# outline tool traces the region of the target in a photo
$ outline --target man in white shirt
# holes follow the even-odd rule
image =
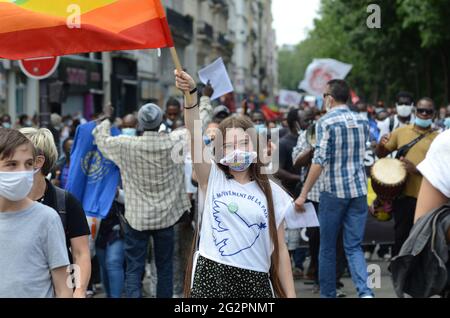
[[[414,122],[414,116],[413,112],[414,106],[414,101],[413,97],[410,93],[406,92],[400,92],[397,96],[396,101],[396,105],[397,115],[388,118],[378,124],[378,128],[380,129],[380,136],[382,137],[391,133],[396,129],[407,125]]]

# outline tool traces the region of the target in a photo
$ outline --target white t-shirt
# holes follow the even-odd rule
[[[397,115],[394,116],[394,124],[392,130],[390,130],[391,117],[386,118],[384,121],[378,123],[377,125],[380,131],[380,136],[383,137],[383,136],[391,133],[395,130],[399,128],[403,127],[412,123],[415,121],[415,117],[412,113],[410,121],[406,123],[400,122]]]
[[[427,180],[437,189],[447,197],[450,198],[450,130],[447,130],[436,137],[429,150],[424,161],[418,165],[418,169]]]
[[[243,185],[232,179],[228,180],[225,175],[216,164],[212,162],[203,213],[199,249],[199,255],[219,263],[244,269],[268,273],[271,265],[271,256],[273,249],[273,244],[270,237],[267,201],[264,194],[255,181]],[[273,195],[276,225],[278,229],[282,223],[286,212],[293,203],[291,197],[274,182],[270,181]]]

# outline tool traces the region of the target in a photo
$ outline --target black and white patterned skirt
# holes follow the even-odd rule
[[[199,255],[195,269],[193,285],[191,292],[191,298],[273,298],[274,296],[270,280],[268,274],[234,267],[218,263],[203,257]]]

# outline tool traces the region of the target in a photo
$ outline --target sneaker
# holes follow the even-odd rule
[[[347,295],[343,290],[342,288],[338,288],[336,291],[336,297],[339,298],[343,298],[347,297]]]

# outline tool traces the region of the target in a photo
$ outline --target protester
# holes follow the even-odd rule
[[[60,216],[66,236],[67,251],[70,261],[78,267],[74,270],[79,277],[79,284],[74,291],[74,298],[82,298],[86,297],[86,290],[91,274],[91,268],[89,246],[89,236],[90,232],[84,212],[79,201],[70,193],[54,186],[46,177],[53,170],[57,157],[57,150],[51,133],[48,129],[22,128],[20,131],[32,142],[38,153],[35,166],[40,171],[34,174],[34,180],[32,189],[28,196],[31,200],[39,202],[54,209]]]
[[[103,120],[93,132],[95,141],[103,155],[110,159],[119,167],[125,195],[125,214],[127,222],[125,228],[126,288],[126,297],[138,298],[142,296],[142,286],[141,279],[144,272],[149,236],[153,237],[155,249],[154,254],[156,262],[158,280],[157,291],[157,298],[171,298],[173,294],[173,271],[174,225],[180,219],[184,212],[190,210],[190,203],[187,195],[184,190],[184,163],[176,163],[170,159],[172,150],[177,140],[168,134],[159,135],[158,131],[162,122],[162,111],[156,104],[147,104],[140,109],[138,114],[139,128],[145,133],[140,137],[120,136],[112,137],[110,131],[111,124],[109,119]],[[106,115],[108,119],[112,114],[112,108],[106,108]],[[174,193],[186,195],[174,195]]]
[[[181,105],[179,101],[174,98],[171,98],[167,101],[166,106],[165,113],[163,122],[160,128],[160,132],[164,132],[169,133],[176,129],[177,128],[176,123],[179,118],[181,114]]]
[[[65,189],[68,181],[70,166],[70,157],[72,148],[74,141],[72,137],[68,137],[68,138],[64,140],[63,145],[62,143],[63,156],[57,161],[56,166],[55,176],[53,180],[54,185],[58,186],[62,189]]]
[[[58,214],[52,209],[38,202],[34,202],[27,197],[33,186],[33,177],[36,165],[36,152],[31,142],[23,135],[15,130],[0,128],[0,270],[0,298],[46,298],[57,297],[72,298],[72,291],[67,284],[68,274],[66,270],[69,263],[65,244],[64,231]]]
[[[276,294],[283,297],[295,297],[295,292],[289,258],[284,239],[284,215],[292,202],[286,193],[274,183],[269,181],[266,175],[261,174],[261,163],[253,163],[257,156],[251,151],[258,150],[249,139],[249,135],[243,131],[253,127],[252,123],[244,117],[230,117],[223,121],[220,126],[224,144],[222,153],[226,156],[218,164],[199,159],[195,152],[195,140],[191,139],[195,172],[201,189],[206,193],[205,207],[203,212],[199,248],[195,261],[192,286],[187,286],[192,297],[274,297],[268,273],[271,269],[271,278]],[[176,86],[191,96],[192,100],[185,108],[186,127],[194,137],[194,120],[200,120],[197,97],[195,93],[195,81],[185,72],[176,72]],[[233,191],[243,195],[232,196]],[[239,156],[237,162],[232,159]],[[240,279],[236,280],[237,275]]]
[[[423,179],[418,197],[415,214],[415,221],[426,214],[436,209],[449,202],[450,198],[450,131],[447,131],[437,136],[429,149],[425,159],[419,164],[417,168],[423,176]],[[449,230],[449,243],[450,241],[450,228]]]
[[[406,92],[400,92],[396,98],[396,114],[389,117],[382,122],[378,124],[380,131],[380,137],[390,133],[399,128],[413,123],[415,119],[414,114],[414,98],[410,93]]]
[[[399,252],[401,247],[407,238],[413,225],[415,209],[422,179],[422,175],[417,169],[417,165],[424,160],[430,146],[438,133],[432,129],[432,120],[435,113],[434,106],[434,102],[429,98],[422,98],[417,104],[416,116],[414,124],[397,129],[392,134],[383,136],[377,148],[377,154],[379,158],[383,158],[395,151],[398,151],[397,156],[403,163],[408,175],[405,188],[400,197],[394,200],[392,208],[395,222],[395,242],[391,256],[396,256]]]
[[[299,197],[295,203],[298,210],[303,211],[308,194],[320,176],[324,171],[324,190],[321,194],[320,199],[319,221],[321,226],[320,237],[319,276],[321,297],[328,298],[336,298],[336,247],[339,231],[343,226],[344,247],[353,281],[361,298],[373,298],[373,293],[367,285],[367,276],[366,264],[361,246],[368,212],[367,201],[367,181],[363,163],[365,155],[366,143],[369,137],[369,131],[368,122],[361,117],[353,113],[346,104],[350,96],[350,89],[347,83],[341,80],[333,80],[328,83],[324,97],[327,114],[318,121],[316,130],[317,144],[309,174]]]

